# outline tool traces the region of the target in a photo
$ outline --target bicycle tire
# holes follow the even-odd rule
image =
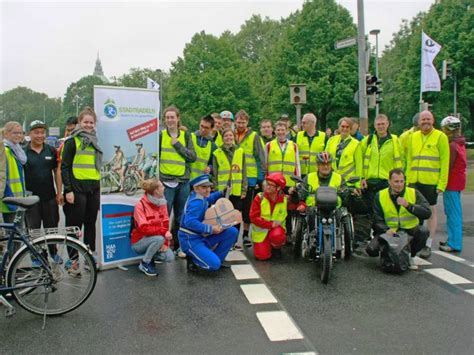
[[[7,287],[20,287],[11,291],[18,304],[27,311],[37,315],[58,316],[69,312],[80,306],[89,298],[95,287],[97,279],[97,271],[93,257],[83,243],[71,237],[47,236],[36,239],[32,243],[34,248],[42,254],[47,260],[49,266],[53,273],[51,278],[43,265],[39,266],[34,265],[35,258],[29,248],[25,244],[13,257],[7,271]],[[63,258],[63,264],[55,261],[50,250],[56,250],[56,254]],[[77,265],[77,270],[73,267],[67,269],[69,262],[73,265]],[[39,286],[33,286],[36,281]]]
[[[323,248],[322,257],[323,261],[322,266],[321,279],[322,283],[327,284],[329,280],[331,268],[332,268],[332,256],[331,235],[328,234],[323,236]]]
[[[297,257],[303,256],[302,248],[303,232],[303,218],[299,217],[298,216],[294,227],[293,234],[293,238],[292,238],[294,242],[293,245],[293,254],[296,258]]]
[[[350,215],[348,215],[343,221],[342,226],[343,224],[344,244],[344,259],[347,260],[351,258],[353,248],[354,232],[353,230],[352,219]]]
[[[123,189],[124,193],[128,196],[133,196],[138,188],[138,181],[135,176],[131,175],[128,176],[124,178]]]

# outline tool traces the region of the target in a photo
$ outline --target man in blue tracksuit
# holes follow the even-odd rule
[[[234,226],[224,230],[220,225],[213,225],[202,223],[204,219],[205,213],[210,204],[214,203],[223,196],[222,192],[210,193],[212,184],[208,175],[200,175],[189,182],[193,190],[188,198],[184,209],[178,234],[179,239],[182,250],[187,256],[187,269],[190,271],[198,271],[199,268],[210,271],[216,271],[221,267],[228,267],[227,264],[223,264],[225,258],[237,239],[238,231]]]

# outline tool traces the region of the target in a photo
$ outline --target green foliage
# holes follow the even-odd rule
[[[37,92],[25,87],[17,87],[17,88],[7,91],[0,95],[0,126],[2,126],[9,121],[16,121],[22,124],[25,122],[26,126],[34,120],[38,119],[46,122],[50,126],[56,126],[61,113],[61,98],[49,98],[46,94]]]
[[[448,59],[453,61],[453,72],[458,84],[458,110],[468,123],[465,127],[468,134],[474,130],[474,31],[474,9],[470,0],[444,0],[433,5],[427,13],[420,13],[410,22],[404,21],[400,29],[385,52],[380,62],[380,72],[384,82],[384,101],[381,107],[381,111],[387,113],[392,120],[396,131],[410,126],[413,114],[418,111],[419,105],[421,34],[422,30],[441,45],[442,49],[436,58],[434,63],[437,68],[441,69],[442,60]],[[453,77],[441,83],[443,91],[423,93],[423,99],[433,105],[432,109],[438,122],[444,117],[453,112]]]

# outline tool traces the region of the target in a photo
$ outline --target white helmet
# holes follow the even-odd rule
[[[457,129],[461,127],[461,122],[459,118],[452,116],[447,116],[449,117],[445,117],[441,122],[441,127],[447,127],[448,130],[453,130]]]

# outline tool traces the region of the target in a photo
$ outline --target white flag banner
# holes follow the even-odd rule
[[[433,64],[433,61],[441,49],[442,47],[423,32],[422,33],[422,47],[421,54],[422,52],[421,67],[421,92],[434,91],[441,91],[441,84],[438,72],[437,71]]]
[[[160,88],[160,85],[156,82],[153,80],[149,78],[147,78],[147,88],[149,89],[158,90],[159,92]]]

